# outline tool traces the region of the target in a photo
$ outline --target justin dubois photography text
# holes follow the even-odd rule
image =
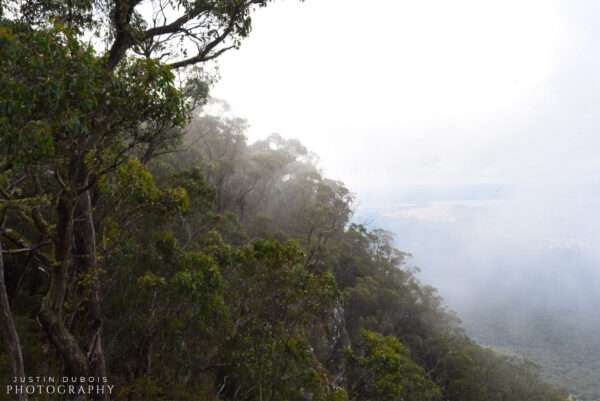
[[[20,395],[24,394],[29,395],[85,395],[102,394],[111,395],[115,386],[108,383],[108,377],[50,377],[36,376],[34,377],[13,377],[10,383],[6,385],[6,395]]]

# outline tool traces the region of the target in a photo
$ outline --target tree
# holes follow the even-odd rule
[[[2,243],[0,241],[0,331],[6,342],[10,359],[11,367],[14,375],[20,377],[24,377],[24,366],[20,340],[14,321],[6,287],[5,279],[4,262]],[[27,396],[24,394],[18,394],[18,400],[26,400]],[[2,223],[0,230],[4,228]]]
[[[384,401],[424,401],[441,399],[441,392],[437,385],[428,378],[424,369],[412,360],[406,347],[395,337],[384,337],[377,333],[363,330],[362,337],[362,344],[358,351],[351,352],[348,383],[350,383],[350,394],[355,400]]]
[[[103,345],[101,262],[98,258],[97,230],[102,224],[94,214],[94,206],[99,197],[98,182],[133,156],[149,161],[158,152],[176,143],[179,129],[185,124],[189,108],[182,91],[176,87],[174,70],[215,59],[228,50],[238,47],[251,28],[250,16],[254,8],[267,5],[268,0],[214,0],[182,1],[160,0],[145,2],[139,0],[9,1],[0,3],[0,121],[1,173],[7,177],[3,183],[0,202],[13,226],[3,231],[2,241],[29,253],[41,263],[49,274],[48,290],[40,306],[39,318],[49,339],[62,358],[67,374],[106,376]],[[66,304],[83,304],[86,316],[77,316],[82,323],[76,329],[68,326],[73,312],[64,309]],[[76,283],[82,274],[92,277],[90,298],[85,300]],[[191,78],[186,93],[206,95],[203,91],[193,90],[199,81]],[[99,54],[85,39],[91,37],[97,49],[104,43],[106,50]]]
[[[227,51],[239,47],[242,41],[251,32],[251,13],[257,7],[265,7],[270,0],[128,0],[79,0],[64,2],[59,0],[29,1],[6,0],[0,7],[0,16],[26,24],[36,29],[44,28],[59,23],[83,38],[93,34],[100,43],[104,45],[106,52],[102,55],[107,69],[113,70],[126,59],[128,52],[149,59],[158,60],[170,68],[182,68],[215,59]]]

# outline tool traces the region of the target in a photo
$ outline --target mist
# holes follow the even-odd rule
[[[396,233],[398,245],[412,253],[423,279],[437,286],[451,306],[461,310],[473,292],[504,282],[507,287],[545,275],[559,278],[581,269],[593,279],[584,280],[586,285],[596,285],[600,223],[595,217],[598,205],[600,111],[599,70],[600,58],[593,45],[600,33],[594,23],[599,5],[589,1],[481,3],[460,1],[450,7],[434,0],[419,6],[403,3],[378,2],[381,21],[372,21],[360,13],[359,2],[338,3],[334,1],[300,7],[283,3],[258,16],[261,22],[250,45],[230,57],[214,93],[228,99],[236,112],[251,120],[250,137],[259,138],[273,132],[297,138],[322,157],[321,167],[329,174],[344,181],[356,194],[360,205],[356,221],[373,221]],[[368,63],[354,57],[353,47],[334,42],[344,36],[356,39],[371,28],[390,34],[377,41]],[[295,28],[316,11],[323,16],[311,22],[310,36],[324,34],[326,41],[305,41]],[[327,15],[342,6],[344,18],[330,34],[325,34]],[[258,54],[270,55],[269,63],[258,66],[249,61]],[[289,28],[279,22],[293,13]],[[450,13],[450,22],[439,21],[443,12]],[[254,82],[263,82],[257,99]],[[316,64],[325,71],[311,73]],[[560,269],[548,266],[569,264]],[[283,50],[282,43],[293,45]],[[235,87],[237,95],[228,96]],[[360,23],[361,30],[351,29]]]
[[[258,138],[272,132],[299,139],[323,158],[320,165],[328,174],[345,182],[356,194],[359,205],[355,221],[386,228],[395,234],[397,246],[413,255],[411,263],[420,268],[419,279],[437,288],[450,308],[457,311],[471,335],[489,345],[516,345],[524,338],[523,322],[533,322],[535,316],[551,316],[558,330],[590,336],[600,327],[594,308],[600,300],[600,220],[596,217],[600,204],[600,160],[597,155],[600,144],[600,56],[597,50],[600,4],[591,1],[459,2],[376,2],[377,6],[364,11],[359,2],[310,2],[305,9],[287,3],[258,16],[262,23],[256,31],[255,42],[231,57],[215,93],[229,100],[236,111],[251,121],[250,137]],[[564,334],[559,342],[572,345],[582,344],[580,336]],[[546,363],[543,352],[525,352],[537,362]],[[270,61],[257,66],[250,60],[259,53]],[[316,13],[321,16],[316,19],[304,19]],[[497,316],[495,323],[484,317]],[[308,32],[299,27],[310,25]]]

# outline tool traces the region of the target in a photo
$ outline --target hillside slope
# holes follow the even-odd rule
[[[474,303],[463,307],[461,311],[467,331],[481,344],[508,349],[530,359],[540,365],[547,380],[575,394],[580,398],[587,401],[600,401],[600,318],[596,308],[600,301],[600,297],[595,288],[592,265],[587,267],[573,255],[562,253],[553,255],[557,263],[569,261],[577,266],[567,270],[563,269],[561,274],[545,274],[543,279],[525,282],[502,297],[488,289],[487,302]]]

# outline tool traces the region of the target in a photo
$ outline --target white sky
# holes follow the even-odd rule
[[[443,289],[442,270],[465,264],[484,266],[498,254],[561,247],[576,248],[596,254],[600,225],[595,220],[600,189],[600,58],[598,53],[600,2],[575,0],[309,0],[304,3],[278,0],[256,14],[252,35],[239,50],[220,59],[221,79],[212,94],[229,102],[235,113],[251,122],[250,139],[261,138],[273,132],[299,139],[321,157],[321,166],[327,174],[345,182],[360,200],[361,213],[398,232],[400,245],[415,253],[416,261],[432,272],[428,278]],[[452,243],[456,263],[432,257],[442,242]]]
[[[260,137],[273,132],[300,139],[320,155],[327,172],[343,179],[357,191],[376,185],[388,185],[390,178],[413,182],[465,180],[465,158],[474,151],[465,147],[486,147],[497,133],[488,130],[486,124],[521,113],[543,94],[544,83],[554,75],[563,57],[568,56],[569,27],[557,3],[551,0],[507,1],[458,0],[418,1],[374,0],[367,2],[355,0],[310,0],[304,3],[289,0],[276,2],[257,14],[253,34],[240,51],[221,59],[222,80],[213,93],[231,103],[235,111],[252,122],[251,137]],[[363,168],[373,154],[387,153],[376,170]],[[470,181],[488,180],[487,173],[468,172]],[[432,171],[432,164],[446,163],[443,173]],[[405,159],[401,170],[396,160]],[[453,128],[455,132],[450,136],[445,128]],[[420,165],[409,169],[406,162]]]

